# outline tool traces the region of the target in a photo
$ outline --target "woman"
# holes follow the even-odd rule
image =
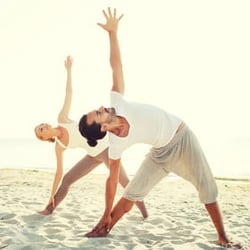
[[[51,214],[61,201],[64,199],[68,192],[70,186],[76,181],[90,172],[99,165],[103,163],[108,167],[109,166],[108,147],[108,138],[106,137],[99,142],[97,147],[90,147],[85,138],[82,137],[78,129],[78,123],[68,118],[68,116],[70,109],[72,97],[72,83],[71,70],[73,62],[72,57],[68,56],[65,62],[65,66],[67,74],[66,89],[66,93],[63,106],[58,116],[58,127],[53,127],[45,122],[35,127],[35,133],[38,139],[51,142],[55,142],[55,151],[57,162],[57,167],[48,203],[44,210],[38,212],[43,215],[47,215]],[[63,178],[63,153],[68,148],[80,148],[86,149],[87,154],[67,172]],[[124,187],[128,184],[129,180],[124,168],[121,166],[119,179],[119,183]],[[144,219],[147,218],[148,214],[143,201],[136,204],[140,211]]]

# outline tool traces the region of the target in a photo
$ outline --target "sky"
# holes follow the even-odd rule
[[[123,12],[124,16],[120,22],[118,34],[122,57],[126,87],[124,96],[130,100],[155,104],[180,117],[193,129],[206,151],[227,146],[227,152],[234,152],[234,145],[240,145],[246,155],[250,152],[250,102],[249,97],[250,73],[250,28],[250,1],[213,0],[209,1],[191,0],[170,1],[164,0],[115,0],[111,1],[99,0],[0,0],[0,53],[1,57],[0,64],[0,105],[1,121],[0,138],[34,138],[34,127],[41,122],[47,122],[57,126],[56,119],[64,100],[66,76],[64,61],[67,55],[72,55],[74,59],[72,72],[73,76],[73,100],[70,115],[72,119],[78,120],[82,114],[102,105],[109,106],[108,98],[111,85],[111,72],[109,64],[109,46],[107,33],[98,26],[96,22],[106,22],[101,10],[116,6],[118,14]]]

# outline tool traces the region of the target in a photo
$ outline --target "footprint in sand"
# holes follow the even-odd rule
[[[3,213],[0,215],[0,219],[1,223],[10,224],[18,224],[18,220],[14,217],[16,217],[16,214],[12,213]]]
[[[9,245],[7,244],[0,244],[0,249],[3,249],[7,247]]]
[[[38,213],[29,215],[25,216],[22,216],[24,222],[29,223],[36,221],[46,221],[47,219],[47,217],[42,215]]]
[[[1,213],[0,216],[0,220],[8,220],[14,218],[16,215],[13,213]]]

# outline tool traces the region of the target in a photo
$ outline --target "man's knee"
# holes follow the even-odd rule
[[[214,182],[215,183],[211,183],[211,185],[206,185],[201,188],[200,187],[199,194],[199,198],[201,202],[202,203],[207,204],[214,203],[216,201],[218,194],[218,189],[216,183]]]

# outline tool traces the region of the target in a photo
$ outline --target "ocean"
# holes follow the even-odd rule
[[[12,138],[0,139],[0,168],[12,168],[33,169],[55,171],[56,165],[56,160],[54,150],[54,144],[52,143],[39,141],[35,138],[21,138],[16,139]],[[249,142],[245,143],[238,143],[223,145],[213,150],[206,150],[206,155],[210,164],[213,173],[216,177],[237,178],[250,178],[250,147]],[[147,152],[149,147],[145,145],[134,145],[124,153],[123,162],[125,169],[129,175],[134,175],[139,166],[142,159]],[[67,149],[64,154],[64,168],[66,172],[69,169],[87,153],[82,149]],[[107,168],[102,164],[95,169],[92,173],[107,174],[108,172]]]

